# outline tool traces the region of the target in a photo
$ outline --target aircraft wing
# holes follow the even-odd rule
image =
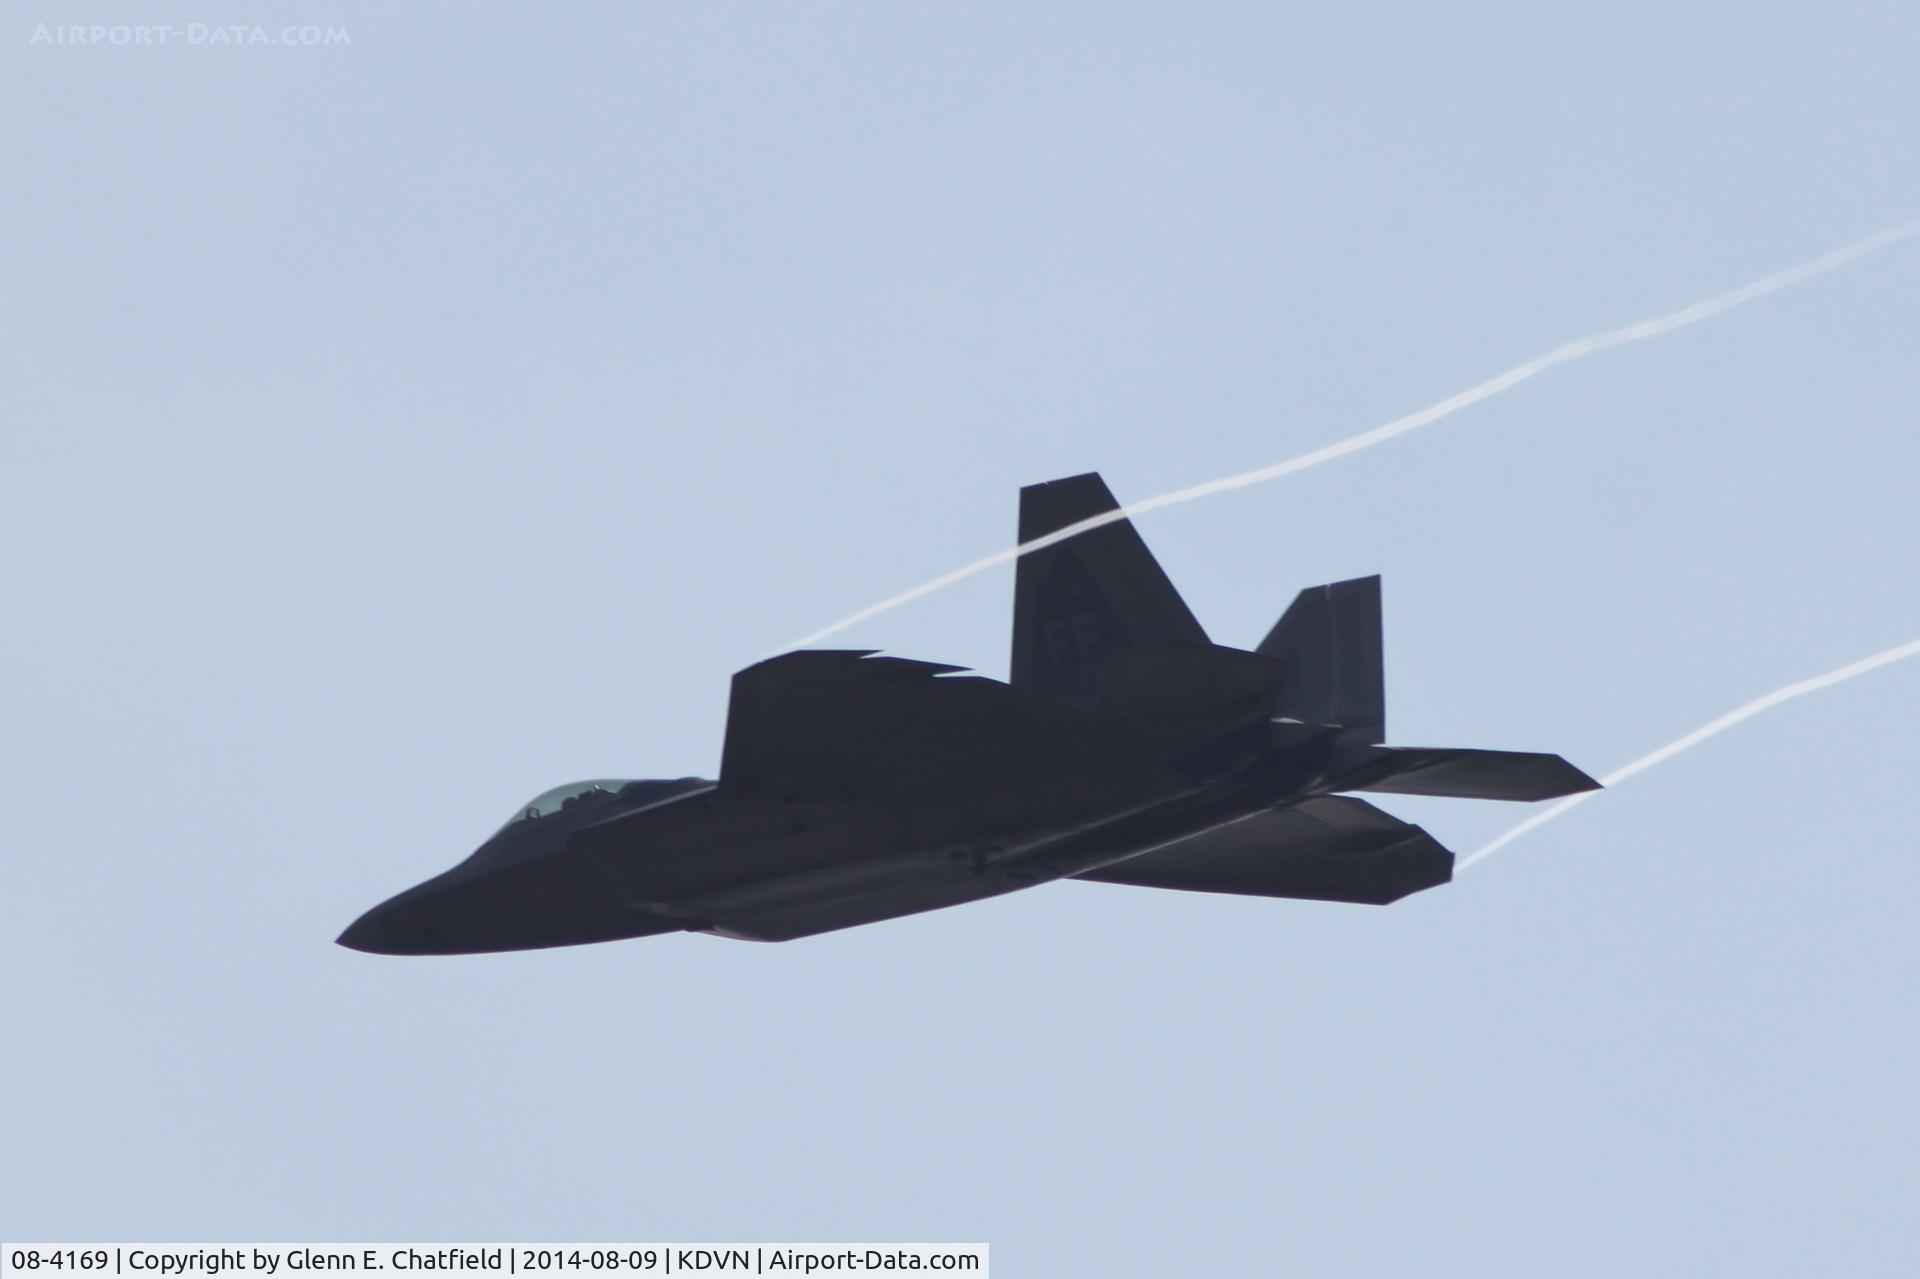
[[[1072,713],[992,679],[956,674],[964,668],[875,655],[862,650],[800,650],[747,667],[733,677],[720,780],[723,787],[770,790],[801,798],[868,798],[938,787],[949,789],[1015,785],[1042,760],[1077,754],[1087,743],[1087,730]]]
[[[1288,808],[1269,811],[1074,878],[1092,881],[1182,890],[1386,905],[1412,893],[1450,882],[1454,856],[1419,827],[1403,822],[1359,799],[1327,796],[1310,799]]]

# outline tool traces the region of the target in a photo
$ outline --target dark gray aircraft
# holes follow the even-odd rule
[[[719,779],[581,781],[537,796],[464,862],[368,911],[338,938],[352,949],[391,954],[451,954],[549,947],[684,931],[763,941],[786,940],[958,904],[1062,879],[1195,891],[1380,904],[1450,881],[1454,857],[1425,832],[1344,791],[1536,801],[1597,788],[1595,781],[1555,754],[1385,746],[1379,578],[1371,577],[1305,589],[1253,652],[1211,643],[1129,522],[1121,519],[1018,560],[1010,681],[959,673],[961,668],[853,651],[790,651],[734,675]],[[1022,489],[1018,535],[1023,544],[1117,506],[1102,479],[1091,473]]]

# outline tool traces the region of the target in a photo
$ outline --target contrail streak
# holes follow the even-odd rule
[[[1817,276],[1920,232],[1920,220],[1892,227],[1815,259],[1659,317],[1567,343],[1433,405],[1341,441],[1268,466],[1163,494],[1072,524],[1050,534],[982,558],[857,611],[788,645],[792,648],[805,647],[990,568],[1130,516],[1277,479],[1362,450],[1431,423],[1509,389],[1549,369],[1601,350],[1645,340],[1705,320],[1742,304]]]
[[[1853,679],[1861,674],[1920,654],[1920,638],[1786,687],[1747,703],[1601,778],[1602,785],[1609,787],[1661,763],[1747,719],[1784,702]],[[1589,791],[1570,796],[1524,820],[1456,864],[1456,873],[1477,863],[1528,832],[1556,818],[1601,792]]]

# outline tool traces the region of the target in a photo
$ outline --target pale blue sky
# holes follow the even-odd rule
[[[1385,910],[1065,885],[782,947],[682,937],[452,962],[367,957],[331,945],[355,913],[464,856],[519,800],[569,778],[714,772],[730,672],[789,638],[1009,541],[1019,484],[1098,467],[1124,501],[1281,459],[1417,408],[1569,338],[1660,313],[1920,214],[1912,5],[631,4],[198,7],[18,5],[0,52],[0,118],[13,173],[0,249],[0,550],[8,603],[0,630],[7,1059],[0,1235],[79,1238],[985,1239],[1001,1275],[1913,1274],[1919,1125],[1913,784],[1920,663],[1784,707],[1584,806],[1445,887]],[[1600,774],[1765,690],[1916,636],[1920,242],[1693,329],[1556,371],[1444,424],[1299,477],[1144,518],[1141,529],[1216,639],[1249,645],[1302,585],[1383,572],[1392,741],[1557,750]],[[847,641],[1003,673],[1011,573],[1002,569],[860,628]],[[32,47],[36,21],[238,22],[339,24],[353,43],[329,49]],[[1433,801],[1389,805],[1466,853],[1524,810]]]

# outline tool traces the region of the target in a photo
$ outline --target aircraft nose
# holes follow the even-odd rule
[[[368,953],[384,954],[403,953],[395,947],[397,929],[391,912],[382,907],[376,907],[362,915],[346,928],[335,941],[341,946]]]
[[[344,930],[336,940],[338,945],[367,953],[395,955],[435,953],[439,948],[435,946],[432,927],[426,927],[419,911],[397,902],[388,902],[368,910]]]
[[[362,952],[386,955],[452,955],[533,949],[680,931],[687,926],[685,920],[629,908],[603,886],[583,876],[580,862],[561,860],[515,868],[511,874],[497,875],[464,864],[405,891],[365,912],[337,937],[338,945]]]

